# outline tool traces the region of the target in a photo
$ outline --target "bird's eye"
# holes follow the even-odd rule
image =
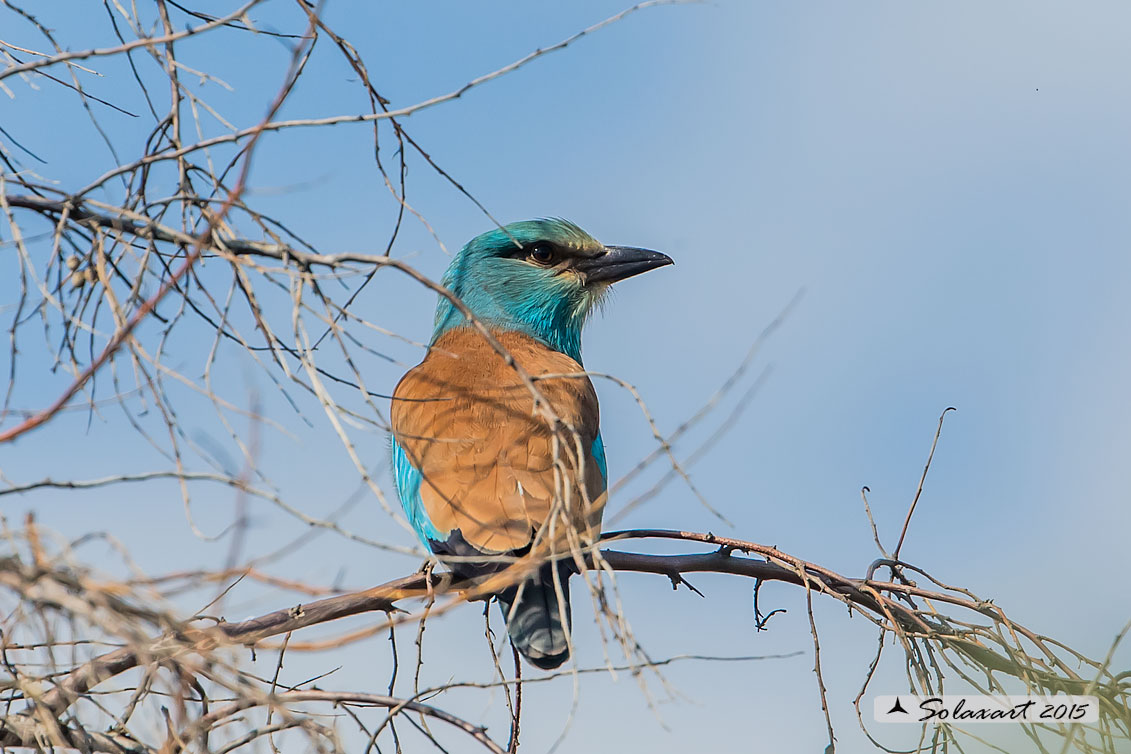
[[[535,244],[529,248],[528,253],[529,260],[541,265],[548,266],[555,261],[555,253],[553,247],[546,243],[539,243]]]

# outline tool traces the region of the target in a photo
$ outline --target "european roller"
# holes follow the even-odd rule
[[[667,255],[644,249],[603,245],[572,223],[557,218],[514,223],[475,237],[455,255],[442,281],[532,380],[551,411],[539,410],[530,386],[448,297],[439,297],[429,351],[422,362],[403,377],[394,391],[391,415],[396,486],[409,521],[425,546],[464,578],[492,575],[526,553],[557,555],[557,565],[549,561],[527,580],[496,595],[514,647],[534,665],[551,670],[568,660],[570,620],[568,578],[576,566],[564,555],[597,539],[608,485],[596,392],[582,365],[581,330],[588,316],[612,283],[673,262]]]

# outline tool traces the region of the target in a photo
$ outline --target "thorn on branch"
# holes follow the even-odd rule
[[[695,587],[685,578],[679,572],[671,572],[666,574],[672,582],[673,591],[676,591],[681,584],[685,586],[690,590],[704,599],[705,595]]]

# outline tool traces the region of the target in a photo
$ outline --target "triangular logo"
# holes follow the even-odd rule
[[[910,714],[902,705],[899,698],[897,696],[895,703],[892,708],[888,710],[888,714],[897,712],[905,714]]]

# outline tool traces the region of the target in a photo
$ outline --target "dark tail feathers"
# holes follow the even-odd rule
[[[561,613],[553,566],[546,563],[535,577],[521,585],[511,588],[497,595],[511,642],[525,658],[537,667],[548,670],[560,667],[569,657],[568,638],[571,622],[568,583],[571,568],[558,568],[561,597],[566,610],[564,622]]]

